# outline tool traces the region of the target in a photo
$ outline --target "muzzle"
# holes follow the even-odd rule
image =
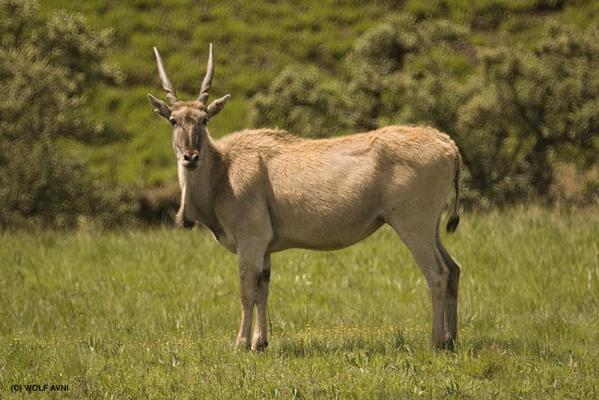
[[[191,170],[195,169],[198,165],[200,158],[199,152],[198,151],[194,151],[192,152],[185,152],[183,155],[182,165],[186,168]]]

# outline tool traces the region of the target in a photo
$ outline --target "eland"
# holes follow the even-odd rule
[[[459,222],[460,171],[461,160],[458,148],[449,136],[430,127],[390,126],[368,132],[323,139],[305,139],[277,129],[242,130],[215,141],[208,132],[208,122],[219,113],[230,98],[228,94],[207,104],[214,69],[211,43],[206,71],[197,100],[179,101],[174,87],[168,77],[158,50],[154,48],[160,79],[170,105],[149,94],[149,100],[155,112],[171,123],[173,131],[173,147],[177,162],[181,200],[176,222],[185,228],[200,223],[210,229],[220,244],[237,255],[241,304],[241,321],[235,348],[262,351],[267,345],[267,303],[271,273],[271,253],[291,248],[330,250],[344,248],[363,240],[385,224],[390,225],[409,249],[426,280],[432,298],[432,341],[437,348],[453,348],[457,338],[457,305],[460,268],[441,243],[439,232],[440,219],[452,186],[456,193],[446,229],[453,233]],[[255,329],[252,333],[254,307],[256,311]]]

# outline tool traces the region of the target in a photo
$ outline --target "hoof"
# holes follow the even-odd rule
[[[447,338],[447,339],[435,344],[435,347],[439,350],[455,351],[456,342],[455,339],[451,338]]]
[[[246,351],[250,349],[250,344],[248,340],[244,338],[239,338],[236,340],[235,349],[237,351]]]
[[[259,340],[254,340],[253,344],[252,342],[251,350],[255,352],[261,352],[266,349],[267,345],[268,347],[268,343],[266,340],[258,339]]]

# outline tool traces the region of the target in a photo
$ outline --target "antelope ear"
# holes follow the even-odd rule
[[[224,107],[225,103],[228,101],[231,96],[232,95],[228,94],[216,100],[215,100],[209,104],[207,110],[207,114],[208,118],[210,118],[214,116],[220,112]]]
[[[150,94],[148,94],[148,98],[152,106],[153,106],[154,112],[166,119],[168,120],[169,119],[171,114],[171,110],[166,103],[162,101]]]

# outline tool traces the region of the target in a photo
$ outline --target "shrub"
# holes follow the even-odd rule
[[[0,39],[0,81],[3,97],[0,107],[0,225],[4,228],[20,226],[74,226],[82,215],[94,216],[107,223],[116,223],[130,212],[125,194],[106,189],[90,177],[81,163],[68,157],[60,145],[65,141],[92,142],[103,134],[104,127],[87,117],[85,90],[100,79],[119,79],[115,69],[102,61],[110,45],[109,32],[92,30],[79,15],[54,12],[46,19],[39,17],[36,2],[30,1],[1,0],[0,11],[3,27]]]
[[[344,92],[341,83],[332,80],[326,81],[319,73],[318,68],[311,66],[297,66],[284,69],[265,93],[256,95],[252,100],[250,116],[250,124],[257,127],[267,125],[289,130],[308,137],[318,137],[329,136],[345,130],[353,126],[354,117],[351,112],[348,93]]]
[[[478,174],[477,183],[480,190],[488,196],[498,197],[505,202],[512,198],[539,197],[545,196],[554,180],[554,163],[561,160],[573,161],[583,168],[596,161],[599,143],[599,30],[595,29],[579,32],[563,26],[553,25],[547,29],[546,37],[530,49],[501,47],[481,52],[481,67],[474,79],[476,83],[476,93],[460,110],[457,129],[462,132],[464,151],[469,153],[473,163],[469,168]]]

